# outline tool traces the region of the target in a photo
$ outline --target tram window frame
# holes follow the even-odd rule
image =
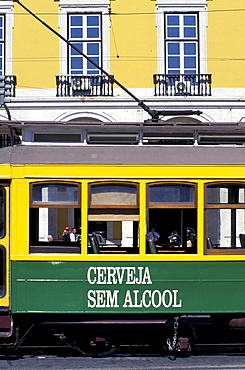
[[[2,221],[0,217],[0,239],[3,239],[6,235],[6,191],[4,186],[0,185],[0,188],[2,192],[2,205],[0,201],[0,210],[2,213]],[[1,200],[1,195],[0,198]],[[2,222],[2,227],[1,225]]]
[[[243,232],[238,232],[237,221],[242,209],[244,212],[243,217],[245,221],[245,181],[217,181],[215,182],[210,182],[205,184],[205,253],[213,255],[218,254],[245,254],[245,247],[242,246],[239,234],[245,235],[245,225]],[[230,236],[221,236],[223,230],[229,229],[226,225],[222,227],[221,223],[219,228],[216,227],[216,237],[212,232],[208,230],[210,222],[208,220],[210,210],[223,211],[224,215],[225,210],[230,211],[229,219],[227,216],[227,212],[223,218],[230,228]],[[209,201],[209,197],[208,190],[212,188],[217,189],[227,189],[227,193],[222,195],[226,197],[226,201]],[[239,193],[239,189],[244,189],[243,202],[239,202]],[[224,238],[230,239],[230,245],[225,247]],[[220,217],[222,223],[222,215],[220,214],[214,218]],[[235,191],[235,185],[238,190],[238,191]],[[220,237],[218,240],[218,233]],[[234,186],[232,191],[232,185]]]
[[[89,183],[88,200],[88,232],[89,236],[88,253],[109,253],[113,254],[122,253],[139,254],[139,183],[127,181],[101,181],[99,182],[93,182]],[[136,192],[132,195],[135,197],[135,201],[127,202],[108,202],[104,201],[93,204],[92,198],[93,194],[93,188],[106,189],[107,186],[113,188],[118,186],[122,188],[133,188]],[[105,240],[101,244],[98,237],[97,249],[91,247],[91,234],[97,234]],[[123,242],[123,229],[125,226],[129,236],[127,246]],[[102,227],[107,230],[98,230]],[[116,197],[114,194],[114,200]]]
[[[43,181],[41,182],[36,182],[30,183],[30,226],[29,230],[30,244],[30,253],[43,253],[47,254],[54,253],[72,253],[81,254],[81,235],[76,242],[65,242],[61,239],[52,240],[52,244],[47,240],[41,241],[36,239],[39,232],[39,210],[42,209],[53,210],[57,210],[58,217],[63,210],[68,219],[69,209],[74,209],[73,218],[81,221],[81,184],[77,182],[53,181]],[[57,186],[58,189],[60,185],[61,186],[66,187],[72,186],[77,188],[77,200],[63,203],[58,201],[53,201],[53,200],[45,202],[41,201],[34,201],[33,199],[34,187],[37,186],[43,187],[47,187],[50,185]],[[69,224],[62,225],[62,230]],[[58,224],[57,228],[61,229],[60,225]],[[70,229],[76,225],[70,225]]]
[[[2,285],[0,279],[0,298],[3,298],[6,294],[6,248],[2,245],[0,245],[0,251],[3,251],[2,252],[2,261],[3,259],[2,268],[2,273],[1,272],[0,276],[2,275]],[[1,284],[2,286],[2,291],[1,288]],[[0,254],[0,258],[1,260],[1,256]],[[0,253],[1,255],[1,252]]]
[[[184,181],[159,181],[157,182],[152,182],[147,184],[147,231],[150,231],[153,226],[160,235],[160,237],[157,242],[156,253],[182,253],[197,254],[197,240],[196,236],[197,230],[197,189],[198,191],[197,183]],[[150,188],[155,186],[178,187],[185,186],[193,189],[193,200],[188,202],[187,201],[179,202],[150,202]],[[178,231],[178,235],[180,235],[182,240],[182,247],[176,248],[170,247],[168,236],[175,230]],[[161,219],[165,219],[169,225],[174,225],[169,230],[168,235],[163,226],[161,229],[161,223],[159,226],[159,221],[156,221],[156,217],[160,214],[166,216]],[[187,240],[186,229],[190,227],[194,229],[192,248],[187,248]],[[180,227],[175,226],[171,220],[178,216],[178,223]],[[152,253],[152,251],[147,243],[146,253],[148,254]],[[188,216],[193,222],[186,222],[185,220]],[[155,209],[155,215],[153,214]]]

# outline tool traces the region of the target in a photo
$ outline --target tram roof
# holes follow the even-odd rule
[[[11,128],[16,135],[22,135],[22,144],[11,147],[5,147],[0,150],[0,164],[7,164],[83,164],[94,165],[98,164],[113,165],[245,165],[245,122],[233,123],[217,123],[191,121],[187,125],[186,121],[181,124],[181,117],[179,122],[153,122],[149,121],[143,122],[128,122],[124,123],[112,122],[68,122],[0,121],[0,135],[2,129],[6,133],[6,128]],[[83,138],[91,138],[86,142],[42,142],[43,136],[50,134],[54,135],[74,133],[76,137],[80,132]],[[42,136],[38,138],[39,142],[29,139],[36,134]]]
[[[0,163],[5,164],[21,165],[26,164],[65,164],[70,165],[79,164],[96,165],[100,164],[109,165],[245,165],[245,147],[241,146],[224,146],[135,146],[85,146],[75,147],[51,146],[31,146],[19,145],[12,147],[1,148]]]

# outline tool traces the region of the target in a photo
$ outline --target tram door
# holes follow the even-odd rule
[[[8,274],[9,268],[9,186],[5,184],[0,184],[0,310],[4,307],[9,307],[9,272]]]

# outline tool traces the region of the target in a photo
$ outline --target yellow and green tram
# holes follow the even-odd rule
[[[22,137],[22,144],[0,149],[0,253],[1,257],[0,302],[0,338],[3,345],[11,343],[18,347],[39,327],[49,337],[66,344],[74,344],[82,350],[104,346],[111,349],[117,343],[132,339],[129,329],[133,328],[133,337],[146,331],[141,329],[147,327],[147,341],[165,340],[164,329],[172,319],[184,315],[215,315],[242,316],[245,310],[243,291],[245,283],[245,165],[244,126],[232,124],[183,124],[135,123],[119,124],[93,123],[40,124],[28,122],[8,122]],[[178,245],[171,245],[169,237],[176,230],[181,241]],[[147,234],[152,227],[159,234],[158,240],[148,239]],[[188,328],[181,336],[193,340],[194,333]],[[63,235],[73,230],[75,237],[69,240]],[[190,246],[187,229],[192,229],[192,238]]]

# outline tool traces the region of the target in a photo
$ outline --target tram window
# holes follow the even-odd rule
[[[139,253],[138,243],[139,217],[138,194],[138,185],[131,183],[123,183],[119,182],[107,183],[102,183],[90,184],[89,191],[89,202],[88,229],[89,237],[93,234],[97,235],[98,245],[97,253]],[[92,238],[89,238],[88,253],[95,253],[95,249],[90,244]]]
[[[153,226],[160,236],[156,243],[158,253],[174,253],[178,252],[185,253],[196,253],[197,249],[197,238],[196,234],[197,230],[197,206],[196,201],[197,195],[196,184],[190,183],[152,183],[148,185],[148,190],[147,227],[149,232]],[[169,237],[173,231],[176,231],[181,238],[181,244],[172,247],[170,243]],[[187,229],[191,229],[191,238],[192,242],[187,244],[189,237],[187,234]],[[147,253],[151,252],[147,247]],[[186,247],[190,245],[192,247]]]
[[[242,235],[245,235],[245,183],[237,182],[238,183],[233,182],[229,183],[215,183],[206,185],[206,231],[207,249],[222,250],[230,250],[228,249],[238,250],[245,247]]]
[[[5,215],[5,191],[4,187],[0,187],[0,238],[3,238],[5,235],[5,224],[6,220]]]
[[[80,219],[81,215],[80,196],[80,188],[79,184],[63,183],[45,183],[31,184],[30,216],[30,223],[29,227],[30,231],[30,253],[80,253],[80,243],[81,239],[80,230]],[[69,227],[71,232],[71,228],[76,228],[76,241],[63,241],[64,227]],[[48,238],[51,234],[52,238]]]
[[[6,278],[5,280],[6,274],[6,255],[4,246],[0,246],[0,297],[2,297],[5,295],[6,283]]]

